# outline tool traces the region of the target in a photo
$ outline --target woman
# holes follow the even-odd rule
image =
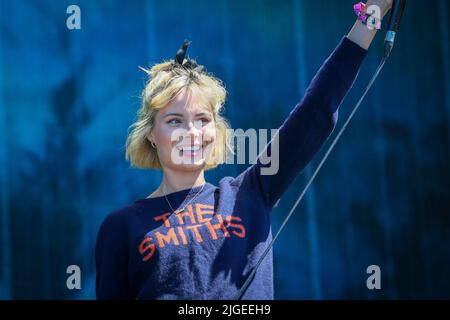
[[[229,126],[219,113],[225,101],[226,92],[221,82],[193,61],[184,59],[188,43],[184,43],[175,60],[155,65],[148,71],[150,79],[143,92],[143,104],[127,140],[126,158],[137,168],[162,168],[163,176],[160,186],[147,197],[108,215],[100,229],[96,245],[97,295],[98,299],[233,299],[272,238],[269,213],[291,182],[308,163],[331,133],[336,123],[338,106],[352,85],[376,31],[357,20],[348,35],[344,37],[313,79],[303,98],[292,111],[278,131],[278,137],[267,145],[266,155],[276,150],[279,154],[279,168],[275,174],[263,174],[264,164],[260,159],[237,177],[223,177],[217,187],[205,181],[204,171],[213,168],[225,160],[227,145],[226,130]],[[273,299],[273,254],[269,254],[261,265],[242,297],[244,299]],[[373,0],[369,3],[379,5],[383,17],[391,7],[392,0]]]

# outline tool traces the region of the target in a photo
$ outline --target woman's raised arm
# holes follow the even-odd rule
[[[323,64],[309,85],[302,100],[298,103],[278,130],[275,136],[258,158],[257,163],[251,166],[236,178],[241,187],[255,189],[259,192],[267,206],[271,209],[294,179],[311,160],[332,132],[336,124],[339,106],[356,79],[362,62],[367,54],[367,49],[372,41],[376,31],[370,30],[363,24],[357,22],[347,36],[343,37],[333,52]],[[382,10],[383,16],[388,10],[393,0],[372,0],[371,4],[383,4],[388,6]]]

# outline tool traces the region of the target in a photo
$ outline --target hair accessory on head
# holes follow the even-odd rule
[[[177,52],[176,56],[175,61],[177,64],[182,65],[184,60],[185,55],[189,45],[190,45],[192,41],[186,40],[185,39],[183,43]]]
[[[202,72],[205,70],[204,66],[199,65],[195,62],[194,61],[189,59],[184,63],[183,63],[188,47],[191,43],[192,41],[188,40],[184,40],[183,44],[181,46],[178,50],[176,54],[175,61],[175,66],[179,65],[188,69],[192,69],[198,72]]]

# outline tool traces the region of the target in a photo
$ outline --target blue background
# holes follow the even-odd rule
[[[124,158],[125,138],[139,106],[139,95],[147,77],[137,68],[172,58],[185,37],[193,41],[187,53],[225,82],[229,94],[224,113],[234,128],[277,128],[302,96],[307,85],[319,67],[354,23],[353,1],[299,1],[205,1],[48,1],[0,0],[0,233],[0,298],[9,299],[37,298],[94,299],[95,280],[94,247],[98,226],[108,213],[150,193],[159,185],[161,174],[157,171],[131,169]],[[427,1],[409,0],[393,53],[373,88],[274,247],[275,293],[277,299],[341,299],[450,298],[450,71],[449,2],[445,0]],[[341,106],[338,128],[342,125],[377,66],[382,53],[383,31],[377,35],[353,88]],[[293,204],[329,144],[330,138],[315,159],[295,181],[272,213],[274,232]],[[66,289],[66,266],[78,264],[82,271],[82,290]],[[207,173],[207,179],[215,185],[222,176],[239,174],[246,166],[225,165]],[[368,290],[366,268],[373,263],[381,268],[382,290]],[[66,9],[72,3],[81,7],[81,30],[68,30]]]

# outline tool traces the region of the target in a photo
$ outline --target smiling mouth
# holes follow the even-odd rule
[[[180,156],[194,157],[199,155],[202,151],[205,146],[203,145],[193,145],[191,146],[177,146],[176,149],[180,151],[179,152]]]

